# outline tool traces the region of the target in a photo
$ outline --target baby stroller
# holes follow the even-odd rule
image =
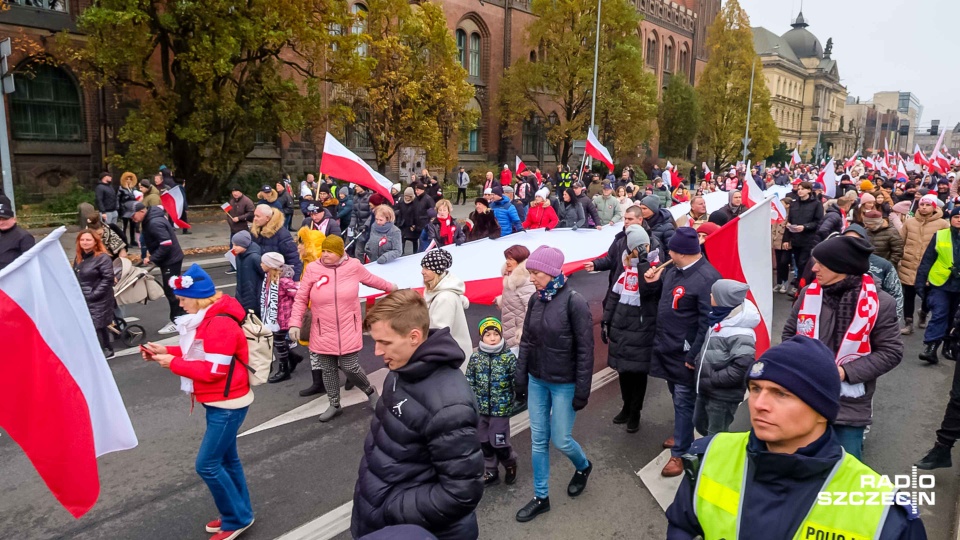
[[[114,294],[117,305],[113,322],[108,329],[128,347],[134,347],[146,342],[146,333],[144,328],[137,324],[130,324],[140,320],[135,317],[123,317],[123,306],[135,303],[143,303],[165,297],[161,286],[147,270],[133,266],[127,258],[119,258],[114,261],[114,269],[116,282],[114,286]]]

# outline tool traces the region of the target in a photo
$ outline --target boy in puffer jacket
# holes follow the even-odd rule
[[[489,486],[499,484],[499,464],[503,465],[506,471],[504,480],[507,485],[515,483],[517,471],[517,455],[510,443],[510,422],[515,394],[514,382],[517,360],[502,338],[502,327],[500,321],[492,316],[481,320],[479,327],[481,338],[478,351],[474,352],[469,359],[466,375],[468,383],[476,395],[479,415],[478,433],[485,462],[484,485]]]
[[[709,317],[709,327],[698,360],[697,395],[694,414],[694,424],[697,431],[706,436],[728,431],[746,389],[745,376],[748,367],[756,357],[756,340],[754,330],[761,321],[757,307],[746,297],[748,286],[742,282],[726,279],[720,279],[714,283],[711,289],[711,303],[713,307]]]

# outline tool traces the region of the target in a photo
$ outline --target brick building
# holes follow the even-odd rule
[[[89,186],[105,166],[105,157],[117,149],[116,134],[124,115],[123,103],[107,89],[84,88],[70,68],[31,64],[31,55],[41,54],[54,34],[63,30],[76,31],[75,17],[91,0],[12,0],[9,9],[0,13],[0,38],[13,37],[16,50],[18,41],[30,41],[33,45],[15,53],[11,65],[21,73],[16,76],[17,91],[7,97],[14,181],[27,200],[56,194],[78,184]],[[520,154],[528,165],[550,167],[555,159],[544,134],[552,118],[535,118],[523,124],[520,135],[508,140],[501,135],[497,98],[501,73],[519,58],[536,58],[537,52],[525,44],[525,30],[534,20],[528,0],[441,0],[470,82],[476,89],[476,96],[468,106],[481,111],[478,127],[460,142],[460,163],[511,162],[514,154]],[[706,30],[720,10],[720,0],[631,0],[644,18],[637,31],[644,46],[645,67],[656,75],[661,88],[674,76],[683,76],[694,84],[706,61]],[[263,169],[279,174],[282,170],[298,177],[316,168],[322,134],[297,136],[261,137],[243,169]],[[389,175],[395,178],[422,167],[423,155],[411,147],[400,154],[391,165]],[[372,158],[361,133],[348,129],[345,143],[364,158]],[[353,12],[367,9],[362,0],[350,0]]]

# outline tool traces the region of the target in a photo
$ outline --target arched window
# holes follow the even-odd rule
[[[481,37],[479,33],[472,33],[470,36],[470,44],[469,75],[473,77],[480,77],[481,51]]]
[[[656,69],[658,66],[658,60],[659,44],[656,35],[652,34],[647,40],[646,62],[649,67]]]
[[[11,95],[11,113],[12,135],[14,140],[57,141],[82,141],[84,137],[84,123],[79,90],[72,78],[61,69],[41,64],[30,66],[28,72],[18,72],[14,74],[16,91]]]
[[[529,61],[534,64],[537,60],[537,52],[535,51],[530,51],[529,56]]]
[[[465,67],[466,63],[466,59],[465,54],[467,42],[466,32],[461,29],[456,29],[456,38],[458,53],[458,61],[460,65]]]
[[[368,9],[364,4],[356,3],[351,7],[351,11],[355,19],[351,31],[353,34],[358,35],[365,33],[366,29],[366,21],[368,14]],[[366,43],[361,43],[357,49],[357,53],[361,56],[366,56],[368,51]]]
[[[672,39],[664,44],[663,69],[666,72],[671,73],[674,71],[673,62],[674,58],[673,53],[674,52]]]
[[[477,110],[480,114],[480,118],[476,126],[472,129],[468,131],[461,130],[460,152],[465,153],[476,153],[480,152],[480,136],[482,121],[482,108],[475,97],[467,105],[467,110]]]

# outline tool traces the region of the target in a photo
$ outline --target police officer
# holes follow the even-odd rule
[[[930,318],[924,333],[924,349],[918,358],[932,364],[938,363],[937,349],[947,334],[960,297],[960,272],[954,266],[960,244],[960,205],[949,211],[949,228],[939,230],[930,241],[920,263],[915,283],[918,294],[924,299],[930,311]]]
[[[680,485],[673,503],[667,510],[667,539],[691,539],[701,534],[705,539],[783,539],[796,538],[811,539],[870,538],[886,540],[926,539],[926,533],[918,513],[910,505],[905,493],[897,496],[880,475],[843,450],[834,433],[833,424],[840,407],[840,381],[833,354],[822,342],[798,335],[768,350],[748,369],[749,408],[752,430],[744,433],[721,433],[695,441],[685,459],[686,478]],[[883,501],[885,497],[898,504],[838,504],[847,500]]]
[[[558,164],[557,168],[556,179],[556,185],[558,193],[568,188],[572,187],[573,175],[569,171],[565,170],[563,164]]]

